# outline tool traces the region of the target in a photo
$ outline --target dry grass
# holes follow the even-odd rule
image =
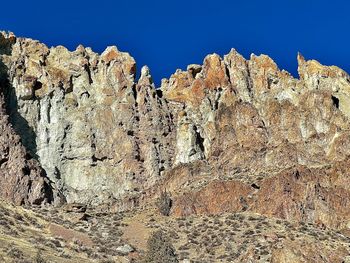
[[[321,245],[326,250],[348,249],[350,255],[349,247],[350,239],[331,229],[320,229],[310,224],[300,223],[270,218],[247,212],[232,214],[225,214],[214,216],[190,216],[186,218],[178,218],[160,215],[155,207],[123,214],[99,213],[90,210],[86,212],[90,216],[82,220],[76,220],[76,215],[66,212],[62,209],[37,207],[30,210],[0,202],[0,262],[36,262],[39,254],[43,262],[132,262],[145,253],[147,241],[151,233],[157,230],[161,230],[167,234],[176,251],[176,255],[180,261],[186,259],[196,262],[244,262],[247,257],[256,262],[269,262],[272,256],[272,252],[283,246],[284,242],[307,242]],[[125,244],[129,244],[137,250],[127,256],[121,256],[116,249]]]

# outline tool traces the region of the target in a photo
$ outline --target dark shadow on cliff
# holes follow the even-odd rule
[[[4,95],[6,103],[5,107],[8,115],[9,115],[9,120],[13,127],[16,133],[20,136],[22,144],[26,149],[29,154],[34,158],[38,160],[36,140],[36,134],[25,118],[24,119],[18,111],[19,106],[14,87],[11,84],[7,66],[3,62],[0,56],[0,90]],[[6,39],[0,34],[0,55],[10,55],[12,51],[12,42]]]
[[[13,126],[15,131],[21,138],[21,142],[28,152],[32,157],[38,160],[36,140],[36,134],[31,126],[30,128],[28,121],[24,118],[21,115],[18,111],[18,103],[14,88],[9,84],[7,90],[6,88],[4,94],[5,96],[7,113],[9,114],[9,120]]]
[[[20,136],[21,142],[25,148],[27,153],[25,157],[26,161],[26,165],[23,170],[23,176],[30,176],[32,163],[33,159],[38,160],[36,142],[36,135],[32,127],[30,127],[27,121],[21,115],[18,111],[19,106],[14,87],[11,84],[11,79],[8,68],[3,61],[1,55],[11,55],[12,51],[12,46],[16,39],[6,39],[0,32],[0,95],[3,95],[5,99],[5,104],[4,106],[9,117],[8,121],[9,121],[16,134]],[[56,194],[53,187],[54,183],[48,178],[44,169],[40,169],[40,177],[44,178],[44,183],[42,191],[45,192],[41,199],[36,200],[33,204],[39,204],[43,202],[53,203],[55,199]],[[30,192],[32,187],[32,182],[30,179],[28,186]]]

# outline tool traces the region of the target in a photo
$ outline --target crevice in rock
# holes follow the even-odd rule
[[[93,162],[102,161],[109,159],[105,156],[104,156],[100,158],[99,158],[94,155],[92,157]]]
[[[228,82],[232,85],[230,74],[229,69],[225,64],[225,72],[228,79]]]
[[[30,168],[27,166],[23,167],[22,170],[23,174],[29,176],[30,174]]]
[[[81,100],[86,98],[87,100],[90,96],[90,95],[88,91],[83,92],[80,96],[80,98]]]
[[[163,93],[161,89],[156,89],[156,93],[159,98],[162,98],[163,97]]]
[[[79,159],[80,158],[73,157],[63,156],[62,159],[62,161],[67,160],[71,161]]]
[[[247,83],[247,88],[250,98],[253,99],[253,93],[252,95],[253,91],[252,92],[253,88],[251,77],[251,74],[250,69],[248,64],[245,65],[247,65],[246,70],[247,68],[247,79],[246,77]]]
[[[338,109],[339,109],[339,99],[337,97],[333,96],[331,96],[332,101],[334,106]]]
[[[217,110],[219,106],[219,102],[221,97],[222,92],[222,88],[219,88],[217,91],[215,101],[214,109]]]
[[[60,170],[56,167],[55,168],[54,174],[56,179],[59,180],[61,179],[61,174]]]
[[[135,98],[135,107],[138,107],[138,103],[136,102],[137,100],[137,94],[136,85],[133,85],[132,89],[134,100]]]
[[[36,80],[33,87],[35,89],[33,90],[38,90],[42,88],[42,83],[40,81]]]
[[[212,102],[209,96],[207,99],[209,102],[211,110],[214,110],[214,107]]]
[[[74,86],[73,81],[73,76],[70,76],[68,86],[66,90],[66,93],[70,93],[73,92],[73,84]]]
[[[47,112],[47,122],[50,123],[51,123],[51,111],[52,105],[51,104],[51,100],[48,101]]]
[[[84,68],[86,71],[88,75],[89,84],[92,84],[93,82],[91,74],[91,71],[89,65],[85,65]]]
[[[271,89],[271,84],[273,83],[273,79],[270,77],[268,77],[267,80],[267,89]]]
[[[1,166],[7,162],[8,162],[9,159],[8,158],[4,158],[0,160],[0,169],[1,167]]]
[[[256,185],[258,184],[253,183],[252,182],[251,187],[255,189],[260,189],[260,186]]]
[[[195,137],[196,141],[196,145],[198,145],[200,149],[203,153],[204,155],[204,149],[205,151],[204,144],[204,138],[201,136],[199,131],[198,131],[196,126],[194,126],[194,128],[196,139]]]

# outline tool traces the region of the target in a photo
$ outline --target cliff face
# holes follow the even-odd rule
[[[27,152],[25,148],[21,143],[19,137],[15,132],[9,121],[9,117],[6,111],[5,106],[4,96],[3,92],[7,83],[3,69],[4,69],[0,61],[0,66],[2,66],[2,70],[0,70],[0,187],[0,196],[19,205],[24,204],[39,204],[43,202],[52,202],[52,192],[49,181],[45,176],[45,174],[37,160],[33,159]],[[15,40],[13,36],[7,36],[7,39],[3,38],[0,39],[0,52],[3,53],[8,52],[11,45]]]
[[[30,155],[37,159],[51,181],[55,190],[63,195],[66,201],[99,204],[128,199],[140,205],[147,203],[161,187],[171,191],[174,198],[173,215],[205,214],[249,210],[270,216],[306,221],[347,230],[350,222],[349,206],[350,196],[348,165],[350,150],[350,76],[335,66],[324,66],[314,60],[306,61],[299,53],[298,58],[299,79],[292,77],[288,72],[279,70],[272,59],[264,55],[252,55],[248,61],[234,50],[222,58],[215,54],[206,56],[202,65],[189,65],[186,71],[179,70],[168,79],[163,79],[160,89],[155,90],[148,67],[142,67],[140,79],[136,79],[136,63],[130,55],[109,46],[100,56],[88,48],[80,46],[72,52],[61,46],[49,48],[37,41],[1,34],[3,69],[9,83],[3,90],[11,123]]]
[[[26,152],[25,148],[21,145],[19,136],[15,134],[15,133],[8,121],[8,117],[2,105],[4,101],[2,95],[0,95],[0,166],[0,196],[19,205],[24,204],[39,204],[43,202],[52,202],[52,192],[50,188],[50,184],[45,175],[38,162],[29,156]]]
[[[348,166],[349,160],[349,142],[348,99],[350,84],[349,74],[336,67],[323,66],[315,61],[306,61],[299,53],[298,58],[300,79],[295,79],[286,72],[278,69],[276,65],[269,57],[252,55],[250,60],[246,60],[233,50],[222,59],[216,55],[207,56],[199,72],[194,76],[190,66],[187,72],[177,72],[168,81],[164,81],[162,90],[171,103],[177,102],[186,105],[180,119],[186,120],[190,131],[192,125],[197,127],[202,141],[204,158],[198,156],[199,164],[191,163],[190,154],[183,158],[186,147],[177,148],[177,153],[187,164],[170,170],[165,187],[176,193],[173,214],[179,216],[187,216],[191,214],[218,214],[224,212],[240,212],[248,210],[269,216],[318,224],[348,231],[350,215],[349,211],[350,195]],[[187,153],[193,152],[194,146],[188,144]]]
[[[135,61],[129,54],[118,51],[116,47],[109,47],[100,56],[90,49],[80,46],[73,53],[62,47],[48,48],[39,42],[28,39],[17,39],[13,42],[11,55],[3,55],[3,61],[7,67],[10,86],[6,92],[10,117],[24,144],[32,155],[37,157],[48,176],[62,193],[68,202],[80,202],[97,204],[110,199],[137,192],[155,182],[163,170],[171,168],[173,158],[174,124],[167,104],[164,99],[159,97],[153,85],[147,67],[143,68],[141,78],[136,82],[135,77]],[[28,125],[23,125],[22,118]]]

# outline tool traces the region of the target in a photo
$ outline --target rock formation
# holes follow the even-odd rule
[[[265,55],[252,55],[248,61],[233,49],[222,58],[216,54],[208,55],[202,65],[189,65],[186,71],[178,70],[168,79],[163,79],[161,87],[156,89],[147,66],[142,68],[140,78],[136,80],[136,64],[132,56],[110,46],[100,55],[82,46],[71,52],[61,46],[49,48],[40,42],[3,33],[1,38],[2,70],[8,81],[4,91],[9,119],[29,154],[38,160],[56,191],[62,194],[68,203],[76,202],[95,205],[114,202],[118,210],[128,209],[132,204],[125,205],[122,201],[128,200],[135,205],[144,205],[157,195],[157,190],[166,188],[172,193],[174,200],[173,215],[210,214],[251,210],[260,214],[291,220],[300,220],[347,231],[350,227],[350,195],[348,166],[350,150],[350,77],[346,72],[334,66],[324,66],[313,60],[307,61],[298,53],[299,80],[278,67],[272,59]]]
[[[0,196],[17,204],[39,204],[43,202],[48,202],[52,201],[52,194],[49,184],[50,184],[38,162],[31,157],[20,142],[20,138],[15,133],[8,121],[8,117],[3,106],[4,104],[3,95],[0,95],[0,165]]]
[[[90,49],[79,46],[73,53],[61,46],[49,49],[45,45],[31,39],[15,38],[10,55],[4,55],[2,60],[8,69],[7,73],[10,85],[6,92],[10,118],[28,151],[38,158],[47,175],[63,194],[68,202],[79,202],[97,204],[110,199],[137,192],[153,184],[163,171],[171,167],[173,158],[174,126],[167,103],[159,97],[150,77],[149,70],[145,67],[139,80],[135,80],[135,61],[129,54],[118,51],[116,47],[109,47],[100,56]],[[23,126],[22,119],[27,124]]]
[[[0,187],[0,196],[17,204],[38,204],[52,201],[52,192],[49,184],[50,184],[45,175],[37,160],[33,159],[21,143],[19,137],[15,132],[10,123],[5,107],[4,94],[3,94],[5,87],[7,84],[4,78],[4,67],[0,72]],[[8,51],[14,40],[14,36],[10,35],[0,39],[0,43],[1,47],[0,52],[4,53]]]

